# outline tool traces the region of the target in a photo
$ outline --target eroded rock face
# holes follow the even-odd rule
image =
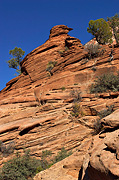
[[[50,168],[50,169],[43,171],[42,172],[37,174],[34,179],[35,180],[39,179],[40,180],[47,180],[45,179],[53,180],[57,179],[58,180],[76,180],[78,179],[79,169],[80,167],[81,169],[81,165],[83,160],[83,156],[79,156],[81,155],[77,153],[75,153],[75,154],[57,163]],[[79,158],[80,157],[80,160]]]
[[[50,31],[50,35],[49,38],[50,38],[61,35],[62,34],[66,34],[70,31],[74,29],[68,27],[64,25],[56,25],[58,26],[54,26]]]
[[[64,179],[66,180],[71,179],[76,180],[74,179],[81,180],[101,180],[99,179],[106,180],[115,180],[119,178],[119,132],[118,125],[114,125],[114,129],[113,130],[111,125],[109,130],[109,125],[107,130],[106,127],[101,133],[97,135],[84,140],[82,142],[78,147],[77,152],[75,153],[71,156],[53,166],[49,169],[37,174],[34,180],[39,179],[37,180],[45,179],[47,180],[51,178],[53,180],[57,179],[59,180]],[[113,119],[111,114],[105,118],[105,122],[114,122],[116,119],[118,113],[119,115],[119,111],[118,110],[113,113]]]
[[[46,180],[53,179],[53,174],[55,179],[59,180],[78,179],[87,177],[91,179],[94,172],[96,172],[95,180],[99,179],[101,173],[101,179],[112,178],[118,177],[118,173],[116,173],[119,161],[118,147],[118,122],[119,92],[111,92],[98,94],[98,96],[89,93],[89,87],[95,79],[95,77],[107,72],[115,72],[119,70],[119,47],[114,47],[114,60],[109,63],[109,55],[111,48],[105,45],[101,47],[105,49],[102,55],[93,59],[88,60],[88,54],[85,50],[79,39],[72,37],[67,34],[71,29],[64,25],[59,25],[52,28],[51,30],[49,39],[42,45],[35,49],[27,55],[21,63],[22,74],[8,82],[5,87],[0,93],[0,140],[6,145],[13,142],[15,151],[23,152],[24,148],[31,150],[31,155],[40,158],[41,152],[44,150],[51,150],[55,155],[63,146],[68,150],[73,150],[74,154],[72,156],[38,175],[37,174],[37,179],[42,177]],[[109,116],[101,120],[103,126],[103,130],[101,134],[95,136],[95,123],[99,118],[98,113],[112,105],[116,111]],[[74,118],[71,114],[73,105],[77,97],[72,95],[74,91],[80,94],[81,98],[80,107],[80,113],[78,118]],[[49,62],[55,62],[51,70],[47,70]],[[3,157],[1,154],[0,159],[1,164],[9,158]],[[108,165],[112,162],[112,166]]]
[[[118,110],[113,113],[105,118],[102,122],[104,121],[106,122],[104,123],[109,125],[108,128],[105,128],[100,135],[95,136],[93,140],[93,144],[90,153],[91,154],[89,164],[88,170],[88,174],[91,180],[95,179],[100,180],[100,178],[106,180],[111,180],[118,179],[119,175],[119,127],[117,123],[116,122],[118,114],[119,116],[119,112]],[[113,122],[113,126],[112,128],[112,124]],[[114,123],[115,121],[115,125]]]

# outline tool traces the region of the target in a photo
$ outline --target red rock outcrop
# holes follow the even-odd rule
[[[111,51],[111,47],[104,45],[102,47],[104,53],[98,57],[89,60],[87,51],[84,48],[79,39],[72,37],[67,34],[72,28],[63,25],[59,25],[51,28],[49,39],[43,44],[28,54],[21,63],[22,74],[8,82],[5,87],[0,93],[0,140],[6,145],[14,141],[15,151],[23,151],[24,148],[31,150],[31,155],[33,156],[40,157],[42,150],[51,150],[55,155],[63,146],[68,150],[73,150],[74,154],[67,159],[60,162],[44,172],[36,176],[46,180],[53,179],[52,174],[53,173],[54,179],[80,179],[80,176],[84,177],[89,176],[91,180],[93,172],[97,174],[95,179],[99,179],[101,173],[101,179],[112,177],[119,177],[118,173],[114,172],[119,168],[117,144],[118,141],[110,138],[112,133],[114,137],[117,137],[118,131],[118,122],[108,119],[108,117],[102,120],[105,132],[99,135],[94,136],[95,128],[95,123],[99,117],[97,116],[98,112],[105,109],[109,106],[113,105],[115,110],[117,110],[119,106],[119,92],[110,92],[98,94],[98,96],[89,93],[89,87],[97,76],[107,72],[112,72],[116,73],[119,69],[119,47],[114,48],[114,56],[113,61],[109,62],[109,55]],[[72,117],[71,113],[75,98],[78,97],[72,95],[73,91],[82,97],[80,104],[80,114],[78,118]],[[53,67],[48,71],[47,69],[49,62],[54,63]],[[0,156],[1,163],[7,159],[5,157]],[[98,162],[103,163],[103,168],[97,166]],[[112,119],[115,120],[116,116],[112,115]],[[104,158],[104,161],[100,160],[99,157]],[[113,168],[109,165],[111,160]],[[111,129],[108,133],[106,129]],[[107,154],[109,154],[109,158],[107,158]],[[113,158],[117,156],[117,160]],[[59,175],[60,169],[62,173]],[[49,171],[51,172],[49,176]]]

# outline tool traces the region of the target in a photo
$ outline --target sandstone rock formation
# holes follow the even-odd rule
[[[119,69],[119,47],[114,47],[114,57],[113,61],[109,62],[109,54],[112,47],[105,45],[102,46],[104,53],[98,57],[88,60],[88,53],[84,48],[79,39],[72,37],[67,34],[72,29],[63,25],[59,25],[51,28],[49,39],[43,44],[28,54],[21,63],[22,74],[8,82],[5,87],[0,93],[0,141],[7,145],[13,142],[15,150],[23,152],[24,148],[31,150],[31,155],[39,158],[43,150],[50,150],[55,154],[63,147],[74,152],[74,154],[66,159],[54,165],[49,169],[42,172],[36,176],[36,179],[42,179],[49,180],[54,178],[55,180],[82,179],[90,178],[90,180],[109,179],[115,179],[119,178],[118,170],[119,168],[118,140],[119,132],[118,117],[119,97],[119,92],[112,92],[102,93],[97,95],[89,93],[89,87],[97,76],[107,72],[112,72],[116,73]],[[99,134],[95,136],[95,123],[99,118],[97,113],[112,105],[113,104],[115,112],[109,116],[101,120],[103,127],[103,131]],[[81,112],[78,118],[73,117],[71,114],[73,103],[79,93],[82,98],[80,104]],[[0,165],[10,157],[3,157],[1,154],[0,159]],[[51,69],[47,70],[50,61],[51,65],[55,62]],[[77,92],[75,97],[72,92]],[[95,172],[95,177],[93,176]]]

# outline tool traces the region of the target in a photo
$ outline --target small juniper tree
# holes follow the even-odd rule
[[[108,23],[102,18],[99,19],[95,20],[90,20],[89,23],[89,28],[88,26],[87,31],[93,35],[96,39],[99,44],[104,44],[109,42],[110,39],[111,41],[112,35],[111,29]]]
[[[9,51],[9,53],[11,56],[10,60],[7,61],[8,64],[10,68],[13,68],[17,70],[15,71],[19,74],[21,74],[21,70],[20,63],[22,60],[25,53],[26,52],[21,49],[22,48],[15,47],[14,49]]]
[[[116,14],[112,17],[107,17],[107,19],[111,28],[113,29],[114,36],[116,40],[116,43],[119,43],[119,37],[118,33],[119,27],[119,14]]]

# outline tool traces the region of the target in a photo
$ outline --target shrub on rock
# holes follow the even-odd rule
[[[97,77],[93,84],[92,84],[90,89],[90,93],[99,93],[106,92],[110,90],[111,91],[115,91],[113,92],[119,91],[119,73],[116,75],[115,75],[112,73],[106,73],[108,74],[104,74],[102,75]]]

